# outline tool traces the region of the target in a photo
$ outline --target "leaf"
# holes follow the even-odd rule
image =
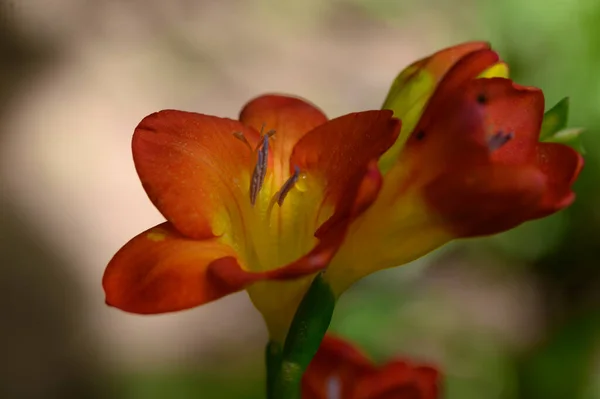
[[[548,142],[559,143],[567,145],[573,148],[579,152],[585,155],[585,151],[580,135],[584,132],[584,128],[569,128],[565,129],[562,129],[551,136],[542,141]]]
[[[569,98],[565,97],[544,114],[540,136],[540,141],[547,141],[545,140],[566,127],[569,113]]]

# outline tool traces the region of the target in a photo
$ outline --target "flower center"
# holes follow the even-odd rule
[[[232,237],[233,245],[241,240],[245,242],[242,249],[245,254],[248,269],[257,270],[267,270],[282,266],[297,259],[309,251],[315,244],[314,232],[316,228],[316,221],[311,220],[310,216],[318,211],[319,200],[315,197],[319,190],[309,190],[307,174],[301,171],[297,165],[290,174],[288,160],[281,160],[270,145],[270,140],[281,140],[280,132],[273,130],[264,133],[265,127],[263,123],[258,143],[254,147],[241,133],[235,132],[234,136],[246,144],[256,156],[256,163],[248,179],[249,195],[248,202],[240,205],[242,216],[240,227],[241,233],[240,237]]]

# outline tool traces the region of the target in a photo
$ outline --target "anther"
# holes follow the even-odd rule
[[[237,139],[244,143],[251,151],[253,150],[252,147],[242,132],[238,131],[234,132],[233,131],[233,136]]]
[[[510,132],[506,133],[502,131],[499,131],[494,134],[488,139],[488,147],[490,151],[494,151],[500,148],[504,145],[514,137],[514,133]]]
[[[276,131],[277,130],[270,130],[265,134],[263,134],[263,129],[261,129],[261,134],[260,132],[261,138],[262,140],[258,143],[255,149],[255,151],[258,151],[260,149],[264,139],[268,139],[275,135]],[[264,124],[263,127],[264,129]]]
[[[270,135],[264,135],[258,146],[256,150],[258,154],[257,161],[252,175],[250,189],[250,200],[252,205],[254,205],[257,197],[263,185],[266,174],[268,162],[269,139]]]
[[[277,204],[281,207],[286,197],[294,186],[298,180],[300,175],[300,170],[298,166],[296,166],[293,175],[288,178],[281,188],[275,195],[276,200]]]

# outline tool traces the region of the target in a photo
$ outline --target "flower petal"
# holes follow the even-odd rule
[[[261,96],[247,103],[241,111],[239,119],[242,123],[259,131],[264,130],[265,133],[271,130],[275,130],[275,134],[270,143],[270,151],[272,155],[268,170],[273,172],[275,176],[272,182],[274,186],[273,193],[281,187],[289,176],[289,160],[295,144],[307,133],[314,128],[327,122],[327,118],[323,112],[315,106],[300,98],[273,94]]]
[[[374,201],[381,185],[381,175],[376,166],[377,159],[396,139],[401,123],[392,116],[392,111],[369,111],[342,116],[317,127],[303,137],[294,147],[289,163],[301,171],[304,179],[292,190],[281,207],[274,205],[281,216],[274,221],[279,224],[276,240],[281,243],[276,248],[266,247],[272,253],[284,249],[284,254],[297,253],[306,225],[290,225],[293,221],[308,220],[314,228],[308,233],[318,239],[310,251],[296,262],[298,269],[317,271],[326,267],[342,244],[349,224]],[[267,322],[272,339],[283,340],[296,309],[311,281],[307,279],[291,282],[265,282],[249,287],[249,295]],[[292,217],[286,217],[290,212]]]
[[[342,222],[346,225],[350,222],[348,216],[356,216],[374,200],[381,185],[381,175],[375,167],[375,162],[396,141],[401,125],[400,120],[393,118],[392,111],[368,111],[344,115],[318,127],[305,136],[295,147],[290,160],[292,165],[297,165],[310,178],[319,180],[323,186],[324,196],[322,202],[326,204],[334,204],[334,213],[319,229],[315,235],[323,240],[332,228]]]
[[[402,120],[403,125],[400,137],[394,145],[381,159],[379,163],[380,169],[385,173],[395,161],[406,139],[417,123],[427,102],[442,79],[451,68],[461,59],[471,53],[482,50],[489,50],[490,46],[485,42],[470,42],[444,49],[414,63],[403,70],[395,80],[381,108],[393,110],[396,117]],[[496,70],[489,73],[496,73]]]
[[[393,361],[380,368],[378,371],[367,376],[357,385],[354,399],[437,399],[439,395],[440,375],[434,368],[426,366],[415,366],[403,361]]]
[[[499,78],[473,80],[465,89],[466,100],[472,103],[471,107],[480,109],[486,133],[486,141],[490,144],[496,134],[502,133],[511,135],[511,139],[493,151],[492,161],[504,164],[520,164],[532,161],[535,157],[539,134],[544,114],[544,96],[542,91],[537,88],[520,86],[507,79]]]
[[[439,391],[440,375],[434,368],[427,366],[414,365],[401,360],[393,360],[380,367],[375,366],[363,353],[349,343],[328,333],[324,338],[318,351],[304,374],[302,381],[302,399],[329,399],[333,398],[354,399],[399,399],[403,398],[436,399]]]
[[[337,391],[339,398],[353,398],[355,386],[359,378],[368,373],[374,372],[376,368],[366,356],[356,348],[347,342],[328,333],[324,338],[317,353],[309,365],[302,378],[302,399],[331,399],[329,394],[333,390]]]
[[[249,202],[249,188],[246,184],[254,167],[254,157],[247,145],[235,138],[234,132],[241,132],[249,141],[258,142],[257,132],[233,120],[183,111],[165,110],[150,115],[143,119],[135,130],[132,143],[134,162],[141,181],[150,199],[158,209],[180,232],[189,237],[201,239],[221,235],[234,223],[239,223],[240,201]]]
[[[446,196],[459,199],[464,194],[452,188],[465,188],[463,180],[473,172],[490,164],[492,157],[488,141],[486,119],[505,108],[494,106],[498,101],[492,102],[489,112],[478,100],[477,89],[482,86],[495,88],[499,82],[494,79],[476,79],[481,72],[497,62],[497,54],[488,50],[480,50],[467,55],[459,61],[448,71],[430,100],[422,117],[395,164],[386,173],[383,185],[376,201],[351,227],[347,238],[323,276],[330,284],[337,296],[359,279],[375,271],[404,264],[414,260],[444,244],[456,236],[457,232],[447,227],[443,214],[435,208],[437,201],[445,201]],[[429,201],[429,195],[424,193],[425,187],[434,187],[433,181],[439,182],[439,190],[445,195]],[[539,179],[544,180],[538,173],[533,181],[536,185],[532,189],[539,199]],[[475,220],[470,228],[480,228],[480,220]],[[474,193],[474,202],[484,193]],[[524,188],[515,187],[519,194]],[[440,176],[449,177],[445,183]],[[475,215],[478,219],[486,215]]]
[[[498,62],[492,66],[482,72],[478,77],[481,78],[509,78],[509,69],[508,65],[504,62]]]
[[[583,167],[584,161],[582,156],[575,150],[565,145],[554,143],[539,143],[537,150],[537,164],[547,179],[547,187],[539,209],[535,217],[542,217],[553,213],[570,205],[575,200],[575,195],[571,188]]]
[[[127,243],[113,258],[108,265],[103,278],[103,285],[106,295],[107,304],[129,312],[144,314],[151,314],[176,311],[191,308],[216,299],[243,288],[243,284],[233,285],[224,282],[214,272],[223,267],[221,262],[235,262],[235,253],[232,248],[222,244],[215,238],[198,241],[183,237],[170,223],[163,223],[140,234]]]
[[[321,263],[310,254],[292,263],[280,268],[263,272],[250,272],[245,270],[235,250],[218,238],[195,240],[182,235],[171,223],[167,222],[150,229],[136,236],[117,252],[108,265],[103,278],[103,284],[108,304],[129,312],[144,314],[171,312],[191,308],[240,290],[260,281],[274,279],[280,280],[293,279],[312,274],[324,267],[327,263]]]
[[[512,166],[491,164],[468,170],[453,170],[439,177],[425,186],[423,191],[426,202],[456,237],[469,237],[487,235],[504,231],[514,227],[530,219],[532,210],[536,209],[542,198],[546,187],[546,179],[543,173],[535,166]]]

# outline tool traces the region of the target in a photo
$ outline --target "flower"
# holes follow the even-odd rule
[[[321,111],[302,99],[275,95],[261,96],[244,106],[238,121],[194,113],[166,110],[147,116],[135,129],[132,146],[135,166],[149,198],[168,221],[133,238],[110,260],[103,279],[108,304],[133,313],[161,313],[191,308],[245,288],[264,317],[272,340],[282,343],[299,304],[317,272],[323,271],[323,281],[336,298],[357,280],[375,271],[408,263],[454,239],[494,234],[558,211],[573,203],[575,196],[571,188],[583,165],[583,158],[573,149],[558,142],[538,142],[544,114],[544,95],[540,89],[522,86],[508,79],[508,67],[486,43],[472,42],[442,50],[407,67],[396,79],[381,110],[353,113],[329,121]]]
[[[438,398],[441,382],[441,376],[435,368],[423,365],[416,365],[405,360],[399,359],[392,360],[380,366],[376,365],[357,349],[347,342],[332,335],[326,335],[316,355],[305,372],[302,382],[302,399],[433,399]]]
[[[544,95],[540,89],[518,85],[508,78],[508,68],[486,42],[470,42],[440,51],[407,67],[394,82],[383,107],[394,111],[395,116],[402,119],[402,129],[398,140],[380,159],[379,166],[384,178],[377,199],[350,226],[347,236],[323,276],[338,296],[355,281],[375,271],[407,263],[454,239],[494,234],[513,228],[524,222],[552,214],[570,205],[576,197],[571,189],[584,163],[581,155],[567,145],[538,141],[544,114]]]
[[[151,201],[168,221],[139,234],[122,247],[109,262],[102,280],[107,303],[125,311],[141,314],[151,314],[176,311],[194,307],[246,288],[252,300],[266,320],[272,339],[282,342],[297,306],[316,272],[325,268],[340,245],[350,222],[366,209],[376,196],[381,184],[381,176],[376,164],[379,157],[396,141],[401,123],[388,110],[353,113],[329,121],[318,108],[298,98],[266,94],[249,102],[242,110],[238,121],[195,113],[172,110],[161,111],[145,117],[135,129],[132,142],[133,160],[143,186]],[[294,282],[273,282],[290,279]]]

